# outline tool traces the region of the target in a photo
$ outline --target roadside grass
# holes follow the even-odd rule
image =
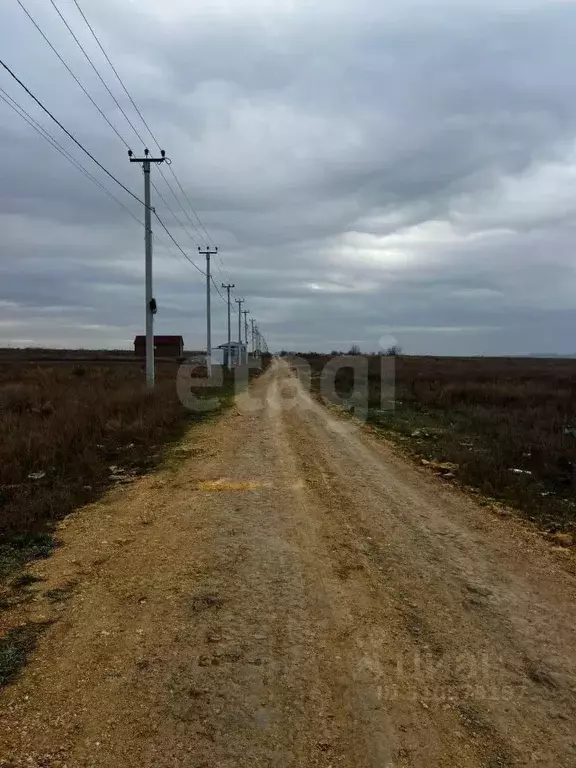
[[[113,483],[126,480],[154,465],[160,457],[160,448],[163,442],[177,437],[191,418],[178,400],[174,384],[175,366],[158,366],[158,386],[152,393],[143,386],[141,365],[90,365],[71,360],[70,364],[46,365],[19,363],[5,365],[0,373],[0,580],[5,581],[7,577],[29,560],[48,556],[54,545],[53,525],[77,506],[96,498]]]
[[[53,534],[55,523],[77,507],[96,499],[111,485],[131,482],[134,477],[155,467],[167,456],[167,447],[182,436],[188,426],[214,416],[214,411],[189,411],[179,400],[176,385],[177,363],[157,363],[157,385],[152,392],[145,387],[141,363],[102,364],[80,362],[73,358],[69,363],[43,364],[20,362],[4,364],[0,373],[0,585],[5,584],[27,561],[48,556],[55,545]],[[228,406],[234,397],[234,381],[226,372],[221,386],[214,389],[198,389],[199,399],[218,396],[220,409]]]
[[[46,623],[30,623],[24,626],[12,629],[0,638],[0,687],[6,685],[12,681],[26,661],[29,655],[34,650],[38,636],[46,627]]]
[[[22,533],[6,536],[4,541],[0,545],[0,585],[8,579],[13,573],[17,572],[29,561],[48,557],[55,545],[51,532],[48,529],[44,531],[23,531]],[[12,586],[19,587],[26,586],[23,584],[17,584],[17,578]]]
[[[479,491],[484,495],[514,507],[559,544],[576,545],[576,360],[549,359],[396,357],[394,401],[381,403],[380,357],[370,356],[369,361],[368,422],[376,432],[397,442],[411,455],[426,462],[440,474]],[[336,376],[336,394],[352,403],[353,370],[345,367]],[[303,355],[312,367],[312,389],[319,394],[323,368],[329,356]],[[442,462],[454,465],[450,471],[437,468]]]
[[[180,401],[176,385],[177,363],[157,363],[157,386],[151,392],[143,384],[142,363],[125,361],[117,365],[80,359],[70,351],[70,360],[36,363],[21,361],[4,363],[0,376],[0,610],[6,610],[33,599],[32,586],[40,580],[25,571],[26,564],[33,560],[48,557],[57,544],[54,535],[56,523],[79,506],[95,499],[114,484],[131,482],[134,478],[162,463],[169,468],[179,454],[171,450],[191,424],[214,418],[221,410],[230,406],[239,390],[231,374],[225,371],[220,386],[190,388],[199,401],[216,404],[216,408],[189,410]],[[0,687],[11,682],[25,663],[46,623],[30,623],[10,630],[0,637]],[[44,598],[51,602],[61,602],[70,598],[74,584],[44,592]],[[270,363],[267,356],[263,361],[263,370]],[[201,377],[203,372],[196,370],[194,376]]]

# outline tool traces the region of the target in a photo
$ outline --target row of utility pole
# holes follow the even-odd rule
[[[157,307],[153,294],[152,252],[153,248],[151,215],[154,210],[151,204],[150,180],[151,164],[169,162],[164,150],[161,150],[161,157],[151,157],[148,149],[144,149],[144,157],[134,157],[132,150],[128,151],[130,162],[136,162],[142,165],[144,177],[145,238],[145,290],[146,312],[146,380],[148,387],[153,388],[155,384],[154,339],[154,317]],[[234,359],[237,364],[247,364],[249,351],[248,326],[248,318],[249,310],[241,308],[246,299],[234,299],[238,304],[238,339],[237,356],[232,356],[231,323],[231,290],[236,286],[222,283],[222,287],[227,290],[227,308],[228,312],[227,335],[227,364],[231,369]],[[206,342],[207,350],[206,359],[207,375],[211,378],[212,370],[211,294],[211,256],[218,254],[218,248],[207,246],[203,249],[198,246],[198,253],[206,258]],[[252,355],[258,355],[268,349],[252,317],[251,321],[252,339]],[[242,338],[242,315],[244,315],[244,346]]]

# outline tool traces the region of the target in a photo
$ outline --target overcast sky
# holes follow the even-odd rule
[[[274,349],[347,349],[353,342],[370,351],[396,341],[409,353],[469,354],[576,353],[576,92],[576,2],[565,0],[269,0],[79,0],[159,142],[223,258],[214,262],[216,282],[231,278]],[[143,229],[0,101],[0,346],[128,347],[144,322]],[[142,173],[128,161],[126,148],[94,108],[14,0],[4,0],[0,44],[4,60],[82,143],[132,190],[142,196]],[[156,333],[182,333],[188,349],[204,345],[204,282],[155,225]],[[132,148],[141,153],[141,143],[87,63],[48,0],[22,0],[39,25]],[[87,30],[72,0],[55,0],[138,130],[147,133]],[[0,85],[81,160],[81,153],[2,70]],[[197,261],[196,247],[154,192],[154,204],[182,247]],[[84,157],[81,161],[141,219],[142,208]],[[201,241],[157,171],[152,172],[159,190],[197,241]],[[225,341],[226,305],[214,296],[215,343]]]

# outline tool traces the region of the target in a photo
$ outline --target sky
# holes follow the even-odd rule
[[[370,352],[396,343],[409,354],[468,355],[576,353],[576,277],[574,251],[576,228],[576,3],[572,0],[319,0],[162,0],[78,0],[149,126],[172,161],[171,167],[220,255],[212,260],[215,283],[232,282],[274,350],[347,350],[353,343]],[[144,239],[142,206],[94,165],[3,70],[0,85],[127,207],[109,198],[0,100],[0,346],[128,348],[144,324]],[[140,198],[144,194],[141,168],[128,162],[127,149],[53,53],[16,0],[6,0],[0,32],[2,59],[99,161]],[[158,304],[155,333],[184,335],[186,348],[198,349],[205,345],[205,280],[154,223],[154,294]],[[49,0],[21,1],[129,146],[139,155],[144,147],[78,48]],[[186,255],[204,268],[198,249],[207,239],[167,166],[162,169],[177,198],[154,167],[153,205]],[[122,107],[152,151],[157,149],[71,0],[54,0]],[[213,292],[213,343],[226,340],[226,304]]]

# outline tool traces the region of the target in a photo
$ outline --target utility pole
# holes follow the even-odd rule
[[[245,337],[246,345],[246,365],[248,362],[248,354],[249,350],[248,345],[249,344],[248,339],[248,324],[247,315],[249,314],[249,310],[244,310],[243,309],[242,314],[244,314]]]
[[[211,343],[211,283],[210,260],[211,255],[214,255],[218,253],[218,248],[211,249],[207,246],[203,251],[199,245],[198,250],[199,254],[206,256],[206,304],[207,353],[206,364],[208,377],[210,378],[212,374],[211,365],[212,350]]]
[[[251,318],[251,331],[252,353],[254,357],[256,351],[255,338],[255,325],[256,321],[255,318]]]
[[[153,253],[151,218],[152,209],[151,205],[150,182],[151,163],[161,163],[166,160],[165,151],[161,149],[161,158],[150,157],[149,150],[145,149],[143,158],[134,158],[132,150],[128,151],[130,162],[142,163],[144,178],[145,228],[145,288],[146,320],[146,383],[149,388],[153,388],[155,383],[154,339],[153,328],[153,320],[157,310],[156,302],[153,296],[152,265],[152,251]]]
[[[236,298],[235,300],[238,305],[238,345],[239,343],[238,352],[238,364],[242,364],[241,348],[242,342],[241,327],[242,305],[245,301],[245,299],[240,299]]]
[[[227,358],[227,366],[230,370],[232,366],[231,359],[231,306],[230,291],[236,286],[233,284],[226,284],[222,283],[222,287],[227,290]]]

